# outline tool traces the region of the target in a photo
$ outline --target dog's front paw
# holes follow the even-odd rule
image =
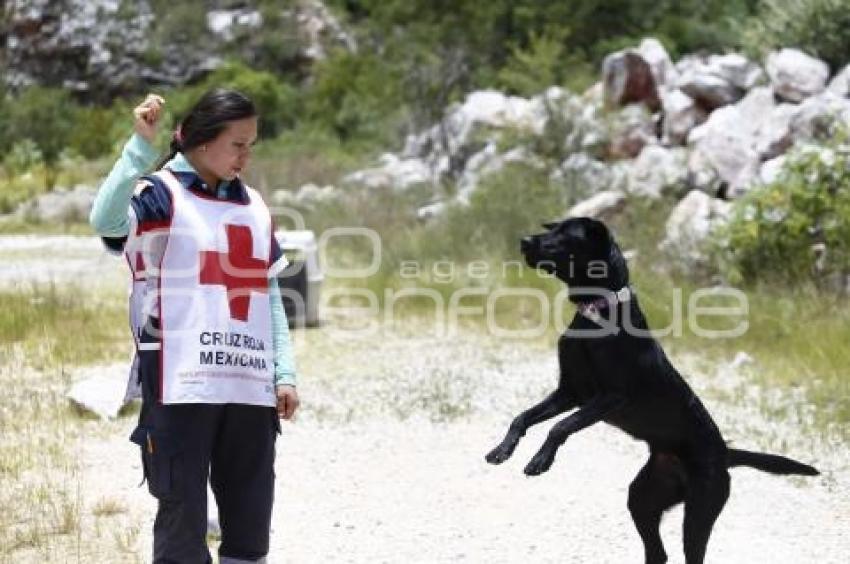
[[[524,470],[524,473],[528,476],[537,476],[549,470],[555,459],[555,450],[543,449],[537,453],[527,465]]]
[[[509,458],[512,454],[516,445],[516,442],[503,442],[484,457],[486,461],[491,464],[500,464]]]

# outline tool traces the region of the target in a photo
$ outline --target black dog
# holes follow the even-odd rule
[[[647,564],[664,563],[667,559],[658,530],[663,512],[684,500],[684,550],[688,564],[702,563],[712,528],[729,495],[729,467],[744,465],[775,474],[818,475],[816,468],[779,456],[728,448],[709,413],[667,358],[658,342],[650,335],[636,297],[630,289],[626,260],[604,224],[589,218],[576,218],[544,225],[549,231],[522,239],[521,248],[527,263],[555,275],[569,286],[569,299],[578,306],[576,315],[558,343],[560,377],[557,389],[539,404],[515,417],[503,441],[485,457],[487,461],[497,465],[510,457],[527,428],[574,408],[579,408],[552,428],[542,447],[523,470],[529,477],[549,470],[558,449],[570,435],[602,420],[649,444],[650,458],[629,487],[628,508],[643,542]]]

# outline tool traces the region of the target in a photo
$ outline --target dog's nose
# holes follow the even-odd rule
[[[534,239],[530,236],[521,238],[520,245],[521,252],[525,252],[532,248],[534,244]]]

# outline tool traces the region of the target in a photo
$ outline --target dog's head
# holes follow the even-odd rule
[[[622,256],[607,227],[600,221],[584,217],[580,217],[544,224],[545,232],[525,237],[521,241],[521,250],[528,265],[549,272],[570,286],[585,287],[603,287],[616,289],[628,283],[628,276]]]

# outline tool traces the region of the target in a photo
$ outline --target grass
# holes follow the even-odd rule
[[[18,358],[12,360],[7,350],[0,376],[4,390],[3,408],[0,412],[0,426],[3,430],[0,446],[0,503],[4,508],[0,520],[0,558],[22,549],[46,554],[48,561],[56,543],[71,544],[80,524],[80,502],[76,485],[79,473],[77,462],[71,455],[78,440],[78,432],[64,396],[67,374],[57,370],[45,375],[26,367],[18,346]]]
[[[0,414],[0,504],[0,561],[10,558],[18,562],[27,555],[42,561],[53,561],[56,554],[70,554],[81,549],[80,531],[83,518],[79,480],[80,472],[78,454],[82,420],[64,396],[71,383],[70,367],[126,357],[128,353],[125,317],[118,294],[95,299],[80,288],[59,288],[49,285],[23,290],[0,290],[0,385],[4,391]],[[103,502],[94,508],[95,514],[105,516],[114,512],[115,505]]]
[[[682,304],[683,318],[680,332],[660,339],[671,354],[695,354],[711,360],[714,365],[731,362],[740,351],[756,360],[752,378],[766,391],[783,390],[790,396],[803,389],[805,399],[815,405],[814,433],[834,429],[847,438],[850,419],[850,339],[850,301],[842,297],[820,293],[814,289],[765,286],[742,289],[748,315],[713,318],[704,314],[688,321],[694,305],[712,307],[736,304],[717,297],[695,298],[713,283],[670,273],[669,260],[657,250],[674,198],[657,201],[630,199],[626,212],[610,222],[622,249],[639,251],[629,265],[642,307],[653,330],[671,326],[677,300]],[[522,195],[506,189],[504,182],[513,183],[510,172],[496,183],[482,186],[484,202],[450,211],[446,220],[424,225],[412,218],[388,222],[362,212],[359,195],[352,196],[349,216],[335,218],[339,224],[371,226],[381,237],[383,268],[369,278],[327,280],[339,293],[331,305],[367,306],[367,299],[345,293],[344,288],[370,292],[380,308],[392,307],[397,315],[436,316],[439,309],[449,317],[451,304],[468,308],[457,318],[517,336],[525,330],[551,342],[557,334],[553,313],[568,323],[574,311],[568,302],[555,313],[552,306],[563,285],[517,264],[519,253],[507,241],[540,230],[529,218],[509,218],[511,206],[519,206]],[[335,263],[362,266],[369,263],[369,253],[352,245],[327,258]],[[699,329],[730,330],[745,320],[748,330],[733,338],[706,338]],[[381,193],[381,201],[390,208],[411,195]],[[762,410],[767,417],[783,417],[783,412],[765,401]],[[557,199],[543,186],[523,189],[538,192],[551,202]],[[492,237],[478,232],[474,226],[494,225]],[[508,289],[521,289],[525,295],[495,295]],[[544,331],[533,330],[546,324],[546,315],[550,320]],[[528,183],[541,182],[526,175]]]
[[[42,165],[38,165],[25,172],[19,173],[12,173],[7,170],[0,169],[0,215],[13,212],[18,205],[47,191],[44,180],[44,170]],[[91,186],[96,186],[99,182],[108,172],[111,162],[107,156],[93,161],[88,161],[76,158],[63,160],[57,177],[56,186],[71,188],[79,184]]]
[[[53,283],[22,291],[0,291],[0,359],[7,361],[10,354],[19,353],[25,354],[28,365],[39,370],[56,370],[68,365],[74,366],[124,358],[128,352],[126,334],[126,312],[118,291],[112,295],[90,296],[83,287],[67,287],[60,289]]]
[[[713,329],[729,329],[745,320],[748,326],[742,335],[732,338],[708,338],[698,335],[688,323],[684,324],[681,336],[670,336],[661,340],[672,354],[694,353],[718,362],[731,362],[739,352],[747,353],[755,360],[755,369],[750,372],[764,391],[784,390],[790,394],[793,390],[802,389],[807,400],[816,406],[814,423],[817,430],[836,429],[844,438],[850,438],[847,425],[850,421],[850,353],[846,345],[850,336],[850,304],[847,300],[804,289],[755,288],[744,291],[749,315],[730,317],[724,321],[701,317],[700,326]],[[697,289],[693,284],[683,283],[679,284],[644,275],[637,279],[641,302],[652,328],[667,327],[671,322],[676,288],[680,291],[685,305]],[[774,417],[783,417],[783,412],[769,413],[772,409],[765,401],[763,412]]]
[[[344,174],[362,168],[363,164],[376,154],[376,148],[351,144],[342,144],[338,138],[319,129],[303,126],[297,129],[286,131],[275,139],[266,140],[258,144],[245,178],[248,183],[267,194],[278,189],[296,189],[305,184],[312,183],[321,186],[336,184]]]
[[[87,223],[40,223],[13,218],[4,218],[0,220],[0,235],[61,235],[84,236],[94,236],[91,226]]]
[[[98,517],[111,516],[126,512],[127,510],[126,506],[119,500],[108,498],[102,498],[96,502],[92,508],[92,514]]]

